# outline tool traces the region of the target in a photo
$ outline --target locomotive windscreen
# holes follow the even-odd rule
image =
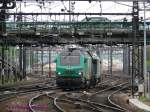
[[[61,65],[64,66],[76,66],[80,65],[80,56],[61,56]]]
[[[79,66],[80,64],[80,53],[78,51],[74,51],[72,52],[63,52],[61,55],[61,65],[64,66]]]

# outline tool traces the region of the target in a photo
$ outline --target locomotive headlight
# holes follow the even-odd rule
[[[77,73],[80,75],[82,75],[82,72]]]
[[[58,72],[58,75],[61,75],[61,72]]]

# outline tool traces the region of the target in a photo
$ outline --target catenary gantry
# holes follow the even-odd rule
[[[104,43],[109,44],[110,42],[115,44],[120,43],[127,43],[132,44],[133,39],[132,30],[132,22],[113,22],[109,21],[105,22],[91,22],[85,21],[87,22],[5,22],[6,26],[6,31],[3,33],[1,35],[0,43],[15,44],[24,44],[28,45],[33,44],[65,44],[69,43],[92,44],[97,44]],[[139,22],[139,37],[141,44],[143,41],[143,22]],[[150,32],[149,30],[150,24],[148,21],[147,25],[148,43],[150,40]]]
[[[16,22],[14,23],[16,27],[14,27],[14,31],[10,30],[11,31],[7,31],[7,22],[6,24],[2,22],[1,26],[1,39],[0,43],[4,46],[5,45],[20,45],[20,54],[24,54],[23,53],[24,46],[36,44],[37,45],[43,46],[43,44],[50,44],[48,45],[61,44],[75,43],[84,44],[102,44],[102,43],[111,45],[113,44],[117,44],[121,43],[123,44],[127,44],[127,45],[132,53],[132,66],[129,65],[132,70],[132,78],[133,80],[136,76],[144,78],[143,77],[143,58],[139,58],[142,57],[143,53],[142,51],[143,47],[143,32],[140,28],[139,15],[139,11],[138,2],[149,2],[149,0],[113,0],[116,1],[122,1],[133,2],[133,11],[131,15],[133,19],[130,23],[132,25],[128,25],[128,28],[120,30],[116,29],[115,28],[117,28],[117,26],[113,29],[110,24],[106,27],[108,28],[102,28],[106,30],[100,30],[100,28],[97,28],[92,26],[93,24],[86,27],[83,27],[82,23],[85,23],[81,21],[81,25],[77,26],[75,25],[79,23],[66,23],[64,24],[69,24],[69,26],[63,28],[59,27],[61,26],[59,22],[54,22],[51,28],[49,29],[45,28],[43,31],[38,29],[37,30],[36,24],[38,26],[39,23],[32,22],[34,27],[28,27],[31,28],[29,33],[28,28],[23,29],[23,27],[27,27],[31,25],[24,24],[24,22]],[[1,9],[10,9],[15,7],[16,3],[15,1],[20,1],[29,2],[26,0],[6,0],[0,3],[4,4],[2,5]],[[42,1],[46,1],[44,2],[53,1],[70,1],[68,0],[28,0],[33,2]],[[1,10],[3,11],[1,15],[1,21],[5,21],[5,17],[4,13],[7,15],[5,11]],[[59,15],[72,15],[76,13],[66,13],[62,14],[54,13],[52,14]],[[31,14],[25,14],[27,15],[42,15],[42,13],[29,13]],[[12,7],[7,7],[7,3],[9,3],[11,2],[13,3]],[[11,15],[22,15],[26,13],[24,13],[14,13]],[[88,2],[96,1],[100,1],[98,0],[81,0],[84,1],[90,1]],[[149,44],[149,35],[150,37],[149,30],[147,32],[148,35],[147,38]],[[112,0],[100,0],[103,1],[114,1]],[[19,60],[23,60],[23,56],[19,56],[22,58]],[[24,65],[22,63],[22,61],[20,61],[20,65]],[[49,14],[44,13],[43,14],[43,15],[47,15]],[[75,1],[82,1],[80,0],[72,0]],[[103,13],[99,13],[100,16]],[[23,68],[20,68],[21,72]],[[130,60],[130,56],[129,54],[129,58]],[[133,85],[133,81],[132,79],[132,83]]]
[[[31,1],[46,1],[44,2],[53,1],[116,1],[129,2],[137,1],[140,2],[145,2],[143,1],[148,2],[150,0],[3,0],[6,1],[28,1],[26,2]]]
[[[16,7],[16,2],[46,2],[61,1],[90,1],[88,2],[97,1],[114,1],[129,2],[149,2],[149,0],[2,0],[1,2],[0,0],[1,7],[0,5],[0,9],[12,9]]]

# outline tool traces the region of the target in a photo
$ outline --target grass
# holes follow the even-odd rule
[[[140,96],[139,99],[141,101],[146,104],[150,106],[150,99],[145,98],[144,96]]]
[[[150,102],[150,99],[145,98],[144,96],[140,96],[139,99],[139,100],[144,102],[145,101]]]

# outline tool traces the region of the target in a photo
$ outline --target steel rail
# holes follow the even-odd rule
[[[115,105],[116,104],[114,103],[111,104],[115,104],[112,106],[111,106],[99,103],[93,102],[92,103],[89,99],[91,98],[88,98],[88,100],[77,99],[77,100],[91,104],[104,107],[107,108],[120,111],[123,112],[125,112],[125,109],[120,107],[121,106],[119,106]],[[118,85],[112,86],[114,87],[107,88],[103,90],[97,92],[91,95],[90,97],[96,95],[96,94],[101,93],[114,88],[123,86],[124,85],[129,84],[126,82]],[[110,96],[109,94],[108,98]],[[119,88],[119,90],[120,90],[120,89]],[[118,90],[117,91],[118,93]],[[115,92],[116,94],[116,91]],[[113,93],[114,93],[114,92],[113,91]],[[114,106],[116,107],[113,107]]]
[[[78,101],[89,104],[89,105],[93,105],[102,110],[101,111],[103,110],[100,108],[99,107],[110,108],[109,109],[120,111],[123,112],[125,111],[119,108],[115,107],[114,107],[100,103],[92,102],[88,100],[79,99],[73,98],[67,96],[68,98]],[[96,106],[100,106],[98,107]]]
[[[55,98],[54,99],[54,106],[61,112],[67,112],[57,104],[58,97],[57,97]]]
[[[102,112],[102,109],[101,108],[94,105],[90,103],[91,104],[87,104],[91,106],[92,107],[87,107],[89,108],[99,112]],[[69,100],[61,99],[61,101],[64,101],[70,103],[73,101],[71,100],[72,101]]]
[[[0,94],[0,102],[11,99],[12,98],[14,98],[18,95],[24,95],[25,94],[34,92],[44,90],[45,90],[49,89],[54,90],[59,88],[53,86],[49,87],[44,87],[34,88],[30,88],[27,90],[23,90],[19,91],[17,90],[12,92],[11,90],[10,93],[4,94]]]
[[[110,81],[110,79],[105,81],[104,81],[97,84],[96,87],[100,87],[99,86],[106,83]]]
[[[37,95],[36,96],[31,98],[29,101],[28,106],[29,106],[29,110],[32,112],[36,112],[32,107],[32,103],[37,99],[43,96],[46,96],[53,99],[54,101],[54,98],[50,96],[49,95],[49,94],[53,94],[53,92],[47,92],[49,93],[45,93]]]
[[[86,107],[90,108],[90,109],[95,111],[96,112],[102,112],[102,109],[101,108],[96,106],[92,104],[87,104],[91,106],[90,107],[88,106],[83,106]],[[73,101],[80,101],[72,98],[71,98],[65,94],[66,97],[70,99],[71,100],[61,99],[57,99],[57,100],[66,102],[70,104],[73,104]],[[81,102],[84,103],[86,102]]]
[[[54,94],[55,92],[52,91],[52,92],[46,92],[47,93],[40,94],[32,98],[29,100],[28,106],[29,106],[29,110],[33,112],[38,112],[36,111],[32,108],[32,104],[36,99],[39,99],[40,97],[42,97],[42,96],[47,96],[49,98],[53,99],[53,102],[54,102],[54,100],[55,98],[51,96],[50,96],[50,94]],[[54,104],[54,103],[53,103]],[[54,106],[55,106],[55,105]]]
[[[63,112],[64,112],[62,108],[58,105],[57,104],[57,99],[53,97],[48,94],[45,95],[47,96],[52,99],[53,99],[53,104],[58,111]]]
[[[12,94],[1,95],[0,100],[0,102],[8,100],[16,97],[16,93],[12,93]]]
[[[101,85],[106,83],[110,81],[111,80],[107,80],[99,83],[97,83],[99,84],[95,86],[95,88],[99,88]],[[79,97],[77,98],[82,98],[80,97],[84,96],[84,94]]]
[[[112,87],[107,88],[96,92],[91,95],[92,96],[96,95],[97,94],[101,93],[114,88],[119,87],[127,83],[121,83],[123,84],[115,85]],[[119,81],[119,80],[118,79],[118,81]],[[115,80],[115,82],[116,82],[116,81]]]
[[[125,111],[119,108],[107,105],[100,103],[93,102],[84,100],[81,101],[86,102],[90,104],[96,105],[102,107],[108,108],[113,110],[117,110],[123,112]]]
[[[29,105],[29,110],[32,112],[37,112],[32,108],[32,104],[34,100],[46,94],[41,94],[39,95],[38,95],[30,99],[29,102],[28,107]]]
[[[56,79],[51,79],[53,80],[50,79],[46,80],[48,79],[44,80],[43,80],[32,83],[34,82],[31,83],[33,84],[29,83],[31,84],[25,83],[24,85],[22,84],[19,85],[19,84],[8,85],[0,86],[0,92],[5,91],[14,90],[18,90],[26,88],[30,88],[35,86],[36,87],[40,85],[42,85],[50,83],[54,80]]]
[[[110,104],[115,106],[116,107],[121,109],[125,111],[126,111],[128,110],[115,103],[111,100],[111,96],[114,94],[115,94],[120,91],[128,87],[129,86],[124,86],[126,87],[123,87],[119,89],[116,91],[115,91],[108,96],[108,98],[107,98]]]

